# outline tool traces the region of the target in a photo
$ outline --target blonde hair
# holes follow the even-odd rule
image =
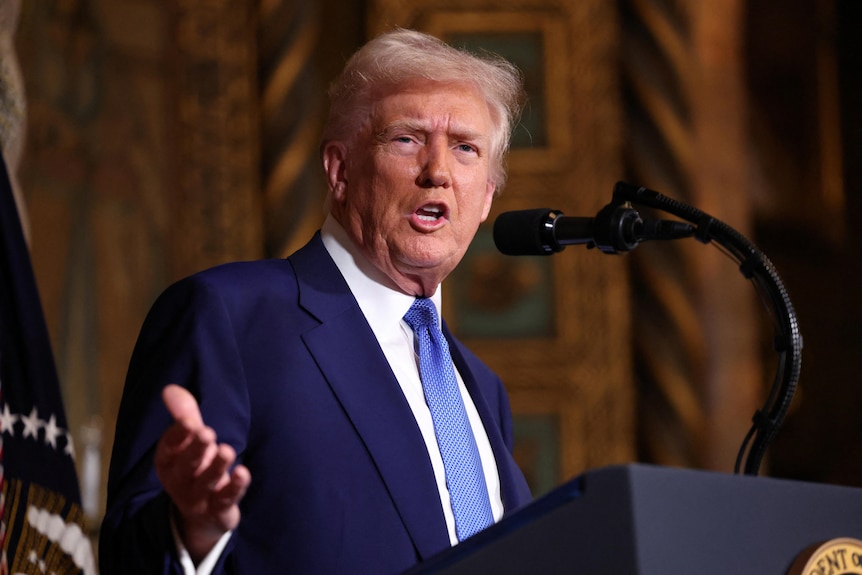
[[[353,136],[359,132],[368,117],[375,98],[380,89],[397,86],[412,80],[421,79],[447,83],[469,83],[477,89],[487,102],[495,129],[491,136],[491,177],[500,192],[506,180],[504,158],[509,146],[512,131],[520,113],[524,98],[522,75],[514,65],[499,56],[488,54],[479,55],[455,48],[430,35],[412,30],[397,29],[377,37],[366,44],[349,59],[343,71],[330,88],[330,114],[323,131],[323,142],[334,141],[350,142]]]

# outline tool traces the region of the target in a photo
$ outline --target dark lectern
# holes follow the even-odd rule
[[[796,557],[810,546],[839,537],[862,538],[862,489],[768,478],[640,465],[628,465],[591,471],[557,489],[476,536],[407,572],[411,575],[442,573],[449,575],[506,574],[664,575],[668,574],[785,575]]]

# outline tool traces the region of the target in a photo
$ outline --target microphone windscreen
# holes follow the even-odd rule
[[[548,208],[533,209],[507,212],[500,214],[494,222],[493,233],[494,242],[499,251],[507,255],[548,255],[554,252],[546,240],[547,234],[552,233],[551,220],[552,209]]]

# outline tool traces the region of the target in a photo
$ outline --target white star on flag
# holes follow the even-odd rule
[[[65,433],[66,442],[66,446],[64,450],[64,453],[70,456],[74,461],[75,457],[75,453],[72,435],[67,430]]]
[[[4,404],[2,413],[0,413],[0,434],[7,433],[12,436],[14,436],[14,424],[19,420],[19,416],[11,413],[8,404]]]
[[[34,405],[29,416],[22,416],[21,419],[24,424],[23,438],[26,438],[32,435],[34,439],[38,439],[38,430],[44,423],[38,416],[37,408]]]
[[[55,449],[57,448],[57,437],[63,434],[63,430],[56,425],[56,419],[54,414],[52,414],[49,420],[44,426],[45,432],[45,442]]]

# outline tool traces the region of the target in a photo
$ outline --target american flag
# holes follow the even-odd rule
[[[0,502],[0,575],[36,574],[41,575],[96,574],[93,550],[85,529],[71,435],[67,425],[57,373],[28,250],[12,191],[5,162],[0,156],[0,481],[2,485]]]

